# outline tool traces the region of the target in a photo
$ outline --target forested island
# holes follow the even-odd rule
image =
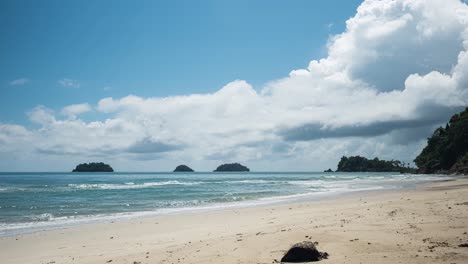
[[[428,140],[428,144],[416,158],[414,161],[418,168],[418,173],[439,173],[462,174],[468,174],[468,107],[463,112],[453,115],[444,128],[440,127],[434,131],[433,135]]]
[[[378,158],[370,159],[359,156],[351,156],[349,157],[343,156],[338,164],[336,172],[387,172],[416,173],[431,174],[435,173],[450,174],[468,174],[468,107],[463,112],[453,115],[444,128],[442,127],[437,128],[429,139],[427,145],[422,151],[414,160],[417,168],[412,168],[408,165],[398,160],[385,161]],[[324,172],[331,172],[330,168]]]
[[[194,172],[194,170],[189,167],[185,165],[181,165],[177,166],[174,170],[174,172]]]
[[[343,156],[338,164],[337,172],[388,172],[411,173],[415,173],[416,169],[409,167],[409,164],[405,164],[398,160],[390,160],[392,161],[380,160],[379,158],[369,159],[359,156],[351,156],[349,157]]]
[[[213,171],[215,172],[248,172],[251,170],[248,168],[238,163],[233,163],[231,164],[223,164],[217,167],[217,169]]]
[[[102,162],[94,163],[96,162],[93,162],[89,163],[85,163],[77,165],[76,168],[71,172],[112,172],[114,171],[112,167],[109,165]]]

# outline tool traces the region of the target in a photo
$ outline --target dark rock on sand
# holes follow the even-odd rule
[[[175,172],[194,172],[194,170],[189,167],[185,165],[180,165],[176,167],[174,171]]]
[[[281,262],[297,263],[304,262],[313,262],[328,258],[328,253],[324,252],[319,252],[316,247],[314,243],[310,241],[303,241],[305,242],[298,243],[292,246],[284,256],[281,260]]]

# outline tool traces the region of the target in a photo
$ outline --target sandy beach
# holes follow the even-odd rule
[[[440,182],[422,186],[415,190],[384,192],[358,193],[325,200],[280,205],[165,216],[86,225],[0,238],[0,263],[37,263],[243,263],[277,263],[292,244],[307,240],[318,242],[319,250],[328,252],[330,257],[321,263],[468,263],[468,248],[459,245],[468,243],[468,179],[459,179],[452,181]]]

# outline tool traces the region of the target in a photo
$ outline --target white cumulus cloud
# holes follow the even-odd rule
[[[128,170],[142,170],[169,169],[181,162],[193,164],[195,168],[209,170],[222,161],[234,161],[247,162],[253,169],[290,170],[315,170],[333,167],[341,156],[358,154],[372,157],[397,158],[407,162],[412,160],[425,143],[425,139],[435,127],[447,121],[450,116],[468,105],[468,6],[458,0],[367,0],[362,3],[354,16],[347,21],[345,31],[329,39],[327,57],[317,60],[312,60],[306,68],[294,70],[286,77],[272,81],[263,87],[254,87],[242,80],[232,81],[214,93],[167,97],[140,97],[132,94],[121,98],[102,98],[95,107],[107,119],[86,122],[78,118],[79,114],[92,110],[87,103],[64,107],[61,112],[69,118],[61,119],[51,110],[41,105],[29,113],[30,120],[40,127],[34,131],[3,124],[10,130],[25,134],[24,141],[31,140],[27,150],[34,148],[36,152],[53,160],[72,155],[76,159],[105,157],[116,161]],[[77,87],[80,83],[64,78],[63,86]],[[0,131],[0,139],[7,142],[12,133]],[[150,160],[161,160],[156,167]]]
[[[82,103],[80,104],[75,104],[64,107],[61,112],[62,114],[67,116],[71,118],[75,118],[79,115],[90,111],[92,110],[92,107],[87,103]]]

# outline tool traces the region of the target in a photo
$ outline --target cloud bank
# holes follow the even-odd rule
[[[341,155],[359,154],[372,157],[393,158],[411,161],[425,143],[425,139],[435,127],[447,121],[450,116],[468,105],[468,6],[458,0],[367,0],[360,5],[355,15],[346,22],[346,31],[331,37],[327,45],[328,56],[319,60],[312,60],[306,68],[291,71],[287,77],[269,82],[263,87],[253,87],[244,80],[235,80],[213,93],[159,98],[147,98],[131,95],[121,98],[103,98],[93,107],[88,103],[66,106],[61,112],[66,118],[59,118],[54,111],[40,105],[29,113],[30,120],[39,128],[29,129],[13,124],[0,124],[0,153],[14,153],[23,159],[41,158],[49,160],[72,159],[74,164],[79,160],[98,158],[115,160],[126,170],[161,170],[170,169],[185,160],[200,170],[211,170],[216,163],[227,161],[248,162],[254,170],[317,170],[334,166]],[[84,121],[78,116],[93,109],[108,118],[104,120]],[[73,86],[74,82],[63,81],[63,86]]]
[[[87,103],[84,103],[80,104],[75,104],[64,107],[61,112],[63,115],[68,116],[68,117],[73,119],[77,117],[79,115],[87,112],[92,111],[92,107]]]

